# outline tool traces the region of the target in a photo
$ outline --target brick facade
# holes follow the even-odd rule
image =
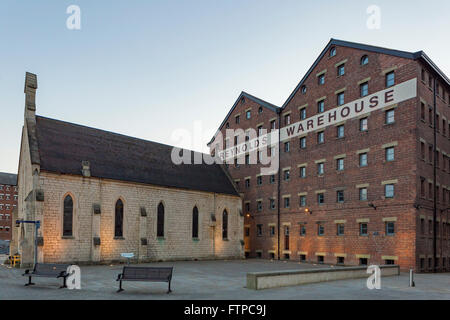
[[[12,231],[13,211],[17,206],[17,201],[18,193],[17,182],[13,183],[11,180],[17,181],[16,175],[7,175],[13,177],[13,179],[3,180],[2,181],[1,176],[6,174],[0,173],[0,240],[11,240],[12,235]]]
[[[397,263],[404,269],[413,268],[419,271],[429,271],[428,258],[433,255],[432,233],[428,232],[428,222],[433,216],[433,202],[427,189],[426,195],[421,195],[421,179],[426,181],[426,189],[433,178],[433,167],[429,161],[428,146],[433,144],[433,125],[430,126],[428,107],[433,105],[433,91],[430,87],[428,77],[435,78],[436,71],[420,60],[378,48],[336,43],[332,41],[301,82],[301,86],[306,86],[306,93],[299,87],[278,111],[263,117],[264,120],[242,121],[239,125],[234,122],[234,113],[242,113],[247,108],[258,109],[257,102],[246,102],[233,111],[224,122],[230,122],[230,128],[255,128],[256,122],[264,122],[264,129],[269,128],[268,119],[275,116],[281,123],[281,128],[301,120],[299,110],[306,109],[306,119],[319,113],[318,101],[324,101],[324,112],[336,107],[339,93],[344,92],[344,104],[361,98],[361,84],[368,84],[367,95],[386,89],[387,74],[395,74],[394,85],[400,84],[412,79],[417,79],[417,97],[325,128],[323,132],[324,143],[319,143],[317,130],[306,135],[306,148],[300,148],[300,137],[289,139],[290,147],[287,153],[284,149],[285,140],[280,143],[280,182],[278,195],[278,176],[271,185],[268,176],[263,176],[263,185],[256,185],[256,179],[262,165],[228,166],[231,177],[240,180],[239,187],[243,195],[243,209],[249,202],[250,208],[244,224],[251,230],[245,230],[247,255],[251,257],[276,258],[345,265]],[[447,79],[438,78],[440,92],[437,99],[437,111],[440,126],[437,141],[439,164],[437,171],[438,201],[437,209],[439,226],[437,253],[439,270],[450,270],[450,222],[446,208],[450,207],[450,128],[448,120],[450,116],[450,89]],[[385,185],[394,186],[394,198],[385,198]],[[274,211],[268,208],[270,197],[280,201]],[[367,155],[367,165],[360,166],[360,154]],[[366,118],[367,130],[360,131],[361,118]],[[421,142],[425,143],[426,160],[421,158]],[[393,161],[387,161],[387,151],[395,153]],[[318,164],[323,162],[324,174],[318,174]],[[250,187],[245,187],[243,177],[250,177]],[[324,194],[324,204],[318,204],[318,194]],[[426,105],[425,116],[422,120],[421,102]],[[257,211],[257,200],[262,200],[263,210]],[[360,189],[367,190],[367,197],[360,198]],[[394,114],[394,121],[387,123],[388,114]],[[343,134],[338,136],[338,126],[343,126]],[[369,59],[367,64],[360,63],[365,55]],[[305,177],[300,176],[300,168],[307,171]],[[344,66],[345,74],[339,74],[340,66]],[[299,203],[301,195],[306,200],[306,204]],[[289,198],[289,207],[285,208],[285,198]],[[319,227],[323,227],[323,235],[318,234]],[[425,220],[425,233],[421,220]],[[284,178],[288,169],[289,179]],[[344,198],[338,201],[338,193]],[[329,54],[334,47],[335,55]],[[324,84],[318,79],[323,76]]]

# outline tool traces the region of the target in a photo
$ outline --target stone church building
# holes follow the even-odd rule
[[[225,170],[220,165],[194,164],[174,165],[171,160],[172,147],[156,143],[36,115],[35,97],[37,86],[37,76],[27,72],[25,82],[25,115],[21,143],[18,176],[18,209],[15,213],[14,220],[41,221],[37,234],[37,261],[48,263],[59,262],[72,263],[105,263],[121,260],[121,253],[133,253],[137,261],[243,258],[243,216],[240,196]],[[23,266],[34,262],[35,226],[29,223],[18,223],[13,229],[11,252],[21,254]]]

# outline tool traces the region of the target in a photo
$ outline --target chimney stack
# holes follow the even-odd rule
[[[27,72],[26,72],[24,92],[25,94],[25,118],[28,119],[35,120],[36,102],[35,104],[36,91],[37,87],[38,89],[37,80],[37,76],[34,74]]]

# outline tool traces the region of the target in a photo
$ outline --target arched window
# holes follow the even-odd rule
[[[164,237],[164,207],[163,203],[161,203],[158,205],[157,214],[157,237]]]
[[[223,239],[228,239],[228,214],[226,210],[223,211],[222,230],[222,235]]]
[[[199,228],[199,217],[198,208],[196,207],[193,208],[192,219],[192,238],[198,238]]]
[[[330,57],[334,57],[336,54],[336,47],[332,47],[330,50]]]
[[[369,59],[367,55],[364,55],[361,59],[361,65],[367,65],[369,63]]]
[[[63,222],[63,236],[72,236],[73,234],[73,200],[71,196],[67,195],[64,200]]]
[[[115,208],[115,237],[123,237],[123,217],[124,209],[122,200],[119,199],[116,203]]]
[[[301,88],[301,92],[302,94],[306,94],[307,90],[306,84],[305,86],[304,84]]]

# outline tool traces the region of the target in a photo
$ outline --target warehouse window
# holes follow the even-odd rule
[[[161,203],[163,202],[159,203],[157,210],[157,237],[164,237],[164,225],[165,213],[165,209],[163,203]]]
[[[300,120],[302,120],[306,119],[306,108],[302,108],[300,111]]]
[[[366,82],[360,85],[360,96],[363,97],[367,96],[369,93],[369,87],[368,82]]]
[[[324,193],[319,193],[318,192],[317,197],[318,204],[324,204]]]
[[[360,228],[360,236],[367,236],[368,234],[368,224],[366,223],[361,223],[359,224]]]
[[[303,195],[299,197],[299,206],[301,207],[305,207],[306,205],[306,197],[307,196]]]
[[[318,232],[318,236],[323,236],[324,234],[324,225],[321,223],[318,224],[318,230],[317,228]]]
[[[261,237],[262,235],[262,229],[263,225],[262,224],[258,224],[257,227],[257,232],[256,232],[258,237]]]
[[[394,184],[388,184],[386,185],[385,186],[385,198],[394,198]]]
[[[290,199],[289,197],[285,197],[284,200],[284,208],[290,208]]]
[[[305,149],[306,147],[306,137],[303,137],[299,139],[300,145],[300,149]]]
[[[359,154],[359,166],[362,167],[366,167],[368,164],[368,154],[366,153],[363,153]]]
[[[71,196],[67,195],[64,200],[64,204],[63,225],[63,236],[72,236],[73,234],[73,200]]]
[[[345,233],[345,227],[343,223],[339,223],[338,225],[337,223],[337,235],[339,236],[343,236]]]
[[[317,166],[317,171],[318,175],[323,175],[324,173],[324,163],[322,162],[323,163],[318,163]]]
[[[345,199],[344,198],[344,192],[343,190],[339,190],[338,192],[337,190],[337,203],[343,203]]]
[[[305,224],[301,224],[300,227],[300,236],[305,236],[306,234],[306,226]]]
[[[360,188],[359,191],[359,200],[362,201],[367,201],[368,199],[368,197],[367,188]]]
[[[395,111],[396,110],[392,109],[385,112],[385,123],[387,124],[391,124],[395,123]]]
[[[390,162],[395,160],[395,151],[394,147],[390,147],[385,149],[385,158],[386,162]]]
[[[257,176],[257,185],[262,185],[262,176]]]
[[[290,152],[290,142],[285,142],[284,145],[284,150],[286,153]]]
[[[391,87],[395,85],[395,74],[393,71],[386,74],[386,86],[387,88]]]
[[[317,135],[317,143],[320,144],[324,143],[324,132],[322,131],[323,132],[318,132]]]
[[[269,233],[270,237],[274,237],[275,235],[275,228],[274,226],[270,226],[269,229]]]
[[[337,171],[344,171],[344,158],[341,158],[339,159],[336,160]]]
[[[344,125],[340,125],[338,126],[337,127],[337,138],[344,138],[345,134],[345,129]]]
[[[124,210],[123,203],[121,199],[120,199],[116,202],[115,209],[115,233],[115,237],[123,237],[123,214]]]
[[[368,118],[364,118],[360,119],[360,131],[363,132],[368,130]]]
[[[325,82],[325,74],[321,74],[323,75],[318,76],[318,83],[319,85],[323,85]]]
[[[343,76],[345,73],[345,64],[340,64],[342,65],[338,66],[337,73],[338,77],[341,76]]]
[[[345,97],[344,92],[342,92],[338,94],[337,97],[337,105],[340,106],[344,104],[345,102]]]
[[[395,223],[393,222],[386,222],[386,235],[394,235],[395,233]]]
[[[290,171],[291,170],[287,169],[283,171],[284,177],[284,181],[289,181],[290,179]]]
[[[317,103],[317,107],[318,113],[323,113],[324,111],[324,100],[322,100]]]

